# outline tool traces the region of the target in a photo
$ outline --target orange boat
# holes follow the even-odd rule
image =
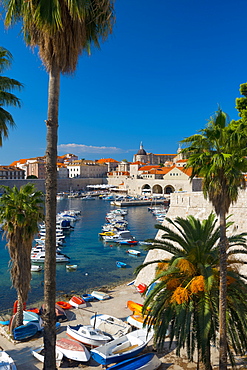
[[[127,301],[127,306],[133,313],[134,314],[141,314],[142,312],[143,305],[142,304],[131,301]]]
[[[82,308],[87,306],[87,305],[84,299],[81,298],[76,296],[74,296],[70,299],[69,304],[76,308]]]
[[[56,302],[56,304],[65,310],[70,309],[73,307],[70,303],[63,301],[60,301]]]

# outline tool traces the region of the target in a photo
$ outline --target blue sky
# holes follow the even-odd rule
[[[156,153],[176,153],[179,141],[204,127],[207,121],[217,109],[218,105],[233,119],[238,118],[234,100],[239,96],[239,85],[247,81],[247,65],[246,28],[247,2],[243,0],[230,1],[210,0],[179,0],[175,1],[161,0],[115,0],[116,22],[113,33],[101,46],[101,50],[94,50],[90,58],[85,54],[80,57],[75,75],[62,77],[59,113],[58,154],[75,153],[79,158],[96,159],[112,157],[118,160],[125,159],[131,161],[142,140],[146,151]],[[9,139],[5,141],[0,149],[0,164],[7,165],[15,160],[45,155],[46,145],[46,130],[48,77],[37,54],[26,47],[17,26],[6,31],[0,21],[1,45],[9,50],[15,58],[11,68],[4,75],[17,79],[26,86],[21,92],[14,92],[22,100],[22,109],[8,108],[15,120],[17,127],[9,132]]]

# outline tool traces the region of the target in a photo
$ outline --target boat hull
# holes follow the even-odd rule
[[[7,352],[3,351],[0,351],[0,369],[9,370],[17,370],[17,368],[15,364],[13,359],[9,356]]]
[[[76,342],[66,338],[62,338],[56,342],[56,347],[59,351],[63,353],[63,355],[72,360],[83,362],[87,362],[90,358],[91,356],[90,352],[87,349],[82,343]]]
[[[90,331],[93,331],[98,332],[97,329],[93,329],[93,327],[91,326],[86,325],[86,326],[81,325],[73,326],[68,325],[67,328],[67,332],[66,334],[73,339],[91,347],[97,347],[107,343],[108,342],[112,339],[111,337],[106,335],[102,333],[102,335],[98,334],[99,335],[90,336]],[[85,327],[85,331],[84,333],[84,329]],[[89,330],[86,329],[89,328]]]
[[[129,369],[134,370],[155,370],[159,368],[161,364],[161,363],[160,359],[154,354],[152,353],[148,353],[143,355],[123,361],[119,363],[109,367],[108,370],[125,370]]]
[[[41,362],[43,363],[44,361],[44,346],[39,346],[41,347],[33,348],[31,350],[31,354],[37,359]],[[60,367],[63,356],[63,353],[56,348],[56,367]]]
[[[38,329],[36,325],[31,323],[27,323],[29,324],[22,325],[13,329],[13,333],[12,331],[13,337],[14,339],[19,341],[27,339],[33,336],[37,333]]]
[[[93,297],[99,300],[103,300],[111,298],[110,297],[109,295],[103,292],[99,291],[93,291],[91,294]]]
[[[86,307],[87,305],[84,299],[83,299],[79,297],[74,296],[70,299],[69,304],[77,309]]]

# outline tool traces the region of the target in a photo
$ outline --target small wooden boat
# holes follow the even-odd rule
[[[94,301],[95,297],[90,294],[84,293],[86,294],[82,294],[81,298],[85,300],[83,301],[89,302]]]
[[[4,351],[0,351],[0,369],[5,370],[17,370],[17,368],[15,364],[13,359],[10,357],[8,353]]]
[[[146,354],[129,359],[121,362],[112,366],[108,367],[108,370],[125,370],[129,369],[134,370],[155,370],[159,368],[161,364],[161,362],[159,358],[153,353],[146,353]]]
[[[140,256],[141,252],[133,249],[129,249],[128,251],[127,249],[127,253],[132,254],[130,255]]]
[[[110,297],[107,293],[99,291],[93,291],[91,294],[93,297],[99,300],[103,300],[111,298]]]
[[[77,270],[78,265],[74,264],[75,265],[66,265],[66,269],[69,271],[73,271]]]
[[[32,323],[28,323],[15,328],[14,327],[12,334],[14,339],[19,341],[27,339],[33,336],[37,333],[38,329],[36,325]]]
[[[91,355],[94,360],[100,364],[105,366],[113,363],[120,362],[127,359],[132,358],[141,352],[152,338],[153,334],[152,332],[148,332],[143,329],[139,329],[141,330],[136,330],[118,338],[111,341],[92,350],[91,351]]]
[[[43,363],[44,361],[44,347],[43,345],[36,348],[32,348],[31,350],[31,354],[37,359],[41,362]],[[60,367],[63,356],[63,354],[60,350],[56,348],[56,353],[55,351],[56,357],[56,367]]]
[[[93,326],[89,325],[82,325],[81,324],[74,326],[68,325],[67,328],[67,335],[73,339],[74,339],[86,345],[93,347],[97,347],[110,341],[112,338],[111,336],[107,334],[102,332],[101,330],[93,328]]]
[[[42,270],[42,266],[38,265],[31,265],[31,272],[40,272]]]
[[[56,341],[56,349],[57,349],[66,357],[72,360],[83,362],[87,362],[90,358],[91,354],[83,344],[66,338],[62,338]]]
[[[123,262],[117,261],[116,262],[116,266],[119,268],[126,268],[127,266],[127,264]]]
[[[69,304],[72,306],[78,309],[81,308],[83,308],[87,306],[87,305],[84,299],[81,298],[76,296],[74,296],[70,299]]]
[[[130,332],[132,330],[131,326],[122,320],[106,314],[101,314],[97,315],[93,315],[90,319],[90,324],[94,327],[101,330],[106,333],[109,334],[115,339]]]
[[[63,309],[64,310],[71,309],[73,307],[69,302],[61,301],[57,301],[56,304],[57,305]]]

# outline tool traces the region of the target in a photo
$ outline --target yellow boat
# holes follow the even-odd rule
[[[116,234],[113,232],[103,232],[98,234],[101,236],[112,236]]]

